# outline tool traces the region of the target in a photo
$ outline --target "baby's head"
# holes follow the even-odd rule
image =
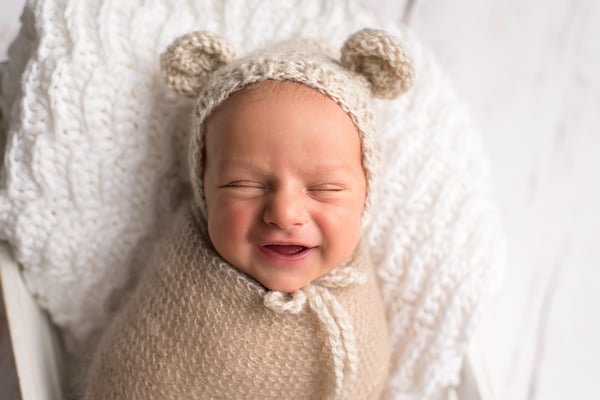
[[[376,175],[376,152],[370,103],[373,97],[395,97],[410,85],[412,72],[407,56],[399,45],[381,31],[363,30],[349,37],[342,49],[341,62],[335,61],[316,42],[292,42],[252,54],[232,62],[232,52],[222,39],[208,33],[192,33],[177,39],[162,56],[161,63],[168,85],[181,93],[198,98],[194,111],[189,153],[191,181],[197,213],[205,224],[212,244],[224,259],[271,290],[294,292],[341,265],[350,258],[359,240],[363,215],[372,197],[371,188]]]

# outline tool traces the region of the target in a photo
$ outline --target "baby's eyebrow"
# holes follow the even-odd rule
[[[324,163],[320,164],[315,164],[312,170],[314,174],[319,175],[331,175],[341,173],[346,174],[350,174],[353,172],[351,167],[342,163]]]
[[[223,173],[236,172],[236,173],[240,171],[252,175],[265,175],[271,173],[272,169],[267,163],[256,160],[232,159],[226,159],[222,161],[220,171]],[[327,177],[332,175],[337,176],[341,175],[345,176],[354,174],[355,172],[352,167],[343,163],[330,161],[322,162],[316,161],[318,162],[308,162],[304,165],[302,167],[307,175],[319,177]]]
[[[262,164],[254,160],[228,159],[224,159],[226,160],[222,160],[220,167],[221,171],[240,170],[251,173],[256,174],[260,174],[265,172],[266,168],[260,165]]]

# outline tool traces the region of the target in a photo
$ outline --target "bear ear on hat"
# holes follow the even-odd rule
[[[229,63],[233,58],[234,52],[225,40],[219,36],[206,32],[192,32],[176,38],[160,56],[160,65],[163,76],[168,86],[180,94],[190,97],[196,97],[208,75],[218,68]]]
[[[345,42],[341,50],[341,62],[343,66],[366,77],[371,84],[372,93],[375,97],[391,99],[396,97],[405,91],[411,86],[414,73],[411,60],[403,46],[387,33],[380,30],[365,28],[351,35]]]

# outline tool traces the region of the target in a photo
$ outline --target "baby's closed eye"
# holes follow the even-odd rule
[[[326,183],[324,184],[320,184],[308,186],[306,189],[307,194],[312,198],[316,200],[328,201],[338,199],[344,196],[345,193],[349,193],[348,188],[343,185],[339,184]]]
[[[259,182],[246,180],[238,180],[236,181],[232,181],[220,186],[221,189],[231,189],[245,191],[261,191],[266,188]]]
[[[326,183],[327,184],[323,184],[313,185],[309,187],[308,186],[308,191],[315,192],[340,192],[346,189],[342,186],[343,185]]]

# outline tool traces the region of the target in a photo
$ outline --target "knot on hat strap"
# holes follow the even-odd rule
[[[289,294],[278,291],[269,291],[264,297],[264,305],[269,309],[279,314],[287,312],[294,314],[298,314],[303,308],[306,301],[306,294],[302,289]]]
[[[307,300],[310,308],[314,311],[326,332],[331,350],[334,370],[335,382],[329,399],[347,399],[351,398],[358,370],[359,357],[353,328],[350,317],[329,289],[347,287],[353,284],[364,285],[367,280],[366,274],[351,267],[340,267],[303,288],[289,294],[276,291],[269,291],[264,297],[264,305],[276,313],[282,313],[289,312],[293,314],[299,314]]]

